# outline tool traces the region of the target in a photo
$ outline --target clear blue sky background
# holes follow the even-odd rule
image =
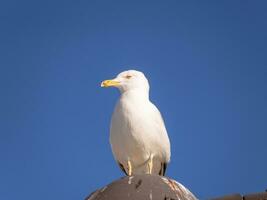
[[[100,1],[33,1],[5,0],[0,2],[0,124],[0,200],[28,199],[51,200],[62,199],[67,200],[82,199],[92,191],[107,184],[123,175],[114,161],[109,144],[109,128],[110,118],[119,92],[114,89],[100,89],[101,80],[114,77],[118,73],[127,69],[137,69],[143,71],[150,80],[152,101],[160,108],[165,120],[172,146],[172,156],[167,175],[177,180],[192,190],[200,199],[238,192],[243,193],[260,192],[267,189],[267,105],[267,5],[266,1]]]

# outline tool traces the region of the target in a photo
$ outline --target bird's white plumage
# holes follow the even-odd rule
[[[115,85],[111,85],[119,88],[121,92],[121,95],[117,103],[114,111],[112,117],[110,131],[110,141],[113,154],[116,160],[122,165],[126,172],[129,168],[128,164],[131,163],[132,170],[132,174],[139,174],[146,173],[159,174],[162,169],[163,164],[167,164],[170,160],[170,144],[166,129],[163,120],[159,111],[154,104],[149,101],[149,84],[143,73],[134,70],[130,70],[120,73],[115,79],[111,80],[117,84]],[[153,166],[150,172],[149,168],[149,160],[152,158]]]

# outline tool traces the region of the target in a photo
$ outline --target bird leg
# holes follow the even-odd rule
[[[153,164],[153,153],[152,156],[151,154],[148,162],[149,174],[152,174]]]
[[[128,159],[127,163],[128,167],[128,175],[131,176],[132,174],[132,166],[130,161]]]

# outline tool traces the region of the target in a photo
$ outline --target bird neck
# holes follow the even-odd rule
[[[139,100],[137,99],[142,100],[149,100],[149,91],[144,90],[140,89],[133,89],[131,90],[125,91],[121,93],[121,98],[129,98]]]

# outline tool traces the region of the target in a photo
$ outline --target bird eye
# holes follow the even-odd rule
[[[126,75],[125,78],[129,79],[133,76],[130,75]]]

